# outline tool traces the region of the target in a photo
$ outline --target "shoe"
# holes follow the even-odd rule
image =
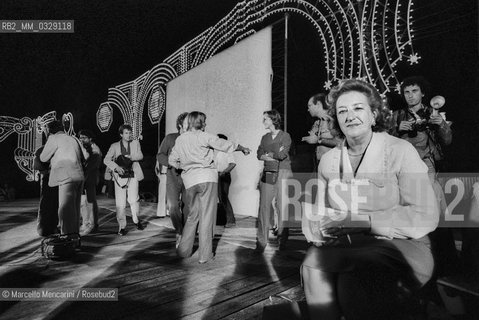
[[[181,234],[176,234],[176,242],[175,246],[177,250],[178,249],[182,236]]]
[[[278,235],[278,228],[276,227],[275,226],[272,230],[273,235],[276,236]]]
[[[124,236],[128,233],[127,232],[125,229],[121,229],[118,233],[118,235],[123,236]]]
[[[232,228],[236,226],[235,222],[231,222],[233,223],[226,223],[224,227],[227,228]]]
[[[80,233],[79,231],[80,236],[85,236],[92,232],[93,228],[91,225],[84,226],[82,225],[80,229]]]
[[[204,264],[211,261],[214,261],[215,257],[214,256],[209,259],[207,260],[199,260],[198,263],[200,264]]]
[[[138,230],[144,230],[144,226],[142,225],[140,221],[136,224]]]

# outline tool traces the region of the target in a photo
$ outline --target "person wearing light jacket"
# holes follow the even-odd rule
[[[189,212],[177,250],[178,255],[182,257],[188,257],[192,255],[192,249],[196,233],[196,229],[199,222],[199,263],[205,263],[213,258],[212,246],[217,210],[217,192],[218,172],[214,161],[215,157],[214,150],[225,152],[242,151],[246,156],[250,153],[249,149],[228,140],[221,139],[216,135],[204,132],[206,124],[206,115],[201,112],[195,111],[188,114],[188,130],[178,137],[169,157],[169,165],[183,170],[181,175],[185,188],[185,199]]]
[[[104,163],[111,171],[112,176],[115,182],[115,191],[116,213],[119,226],[119,235],[123,236],[127,234],[126,226],[127,224],[125,211],[127,200],[130,205],[133,221],[139,231],[144,229],[144,228],[138,216],[140,211],[139,200],[139,181],[143,180],[144,176],[143,172],[138,162],[143,159],[143,155],[139,141],[132,139],[132,126],[125,124],[119,127],[119,132],[121,140],[112,144],[109,149],[104,159]],[[131,161],[134,177],[123,178],[119,176],[125,174],[125,169],[118,165],[116,162],[120,155],[122,155]]]
[[[302,278],[310,317],[321,319],[338,319],[342,316],[355,319],[389,319],[404,311],[396,298],[405,292],[418,289],[432,277],[434,262],[428,234],[437,228],[439,217],[439,209],[426,166],[413,146],[408,142],[385,133],[386,121],[382,100],[376,89],[371,85],[359,80],[347,80],[329,93],[329,100],[332,105],[332,115],[344,140],[341,145],[334,148],[323,156],[319,165],[318,194],[313,210],[304,212],[303,231],[312,245],[308,251],[301,267]]]

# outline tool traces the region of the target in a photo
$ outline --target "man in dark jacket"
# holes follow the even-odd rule
[[[84,129],[79,131],[79,138],[89,155],[89,156],[84,165],[85,180],[84,185],[84,189],[81,202],[81,210],[82,224],[80,228],[80,234],[85,235],[93,231],[94,232],[98,231],[98,206],[96,196],[96,188],[99,176],[99,170],[102,159],[102,155],[100,149],[93,141],[93,133],[89,130]]]
[[[50,162],[41,162],[39,157],[44,147],[42,146],[35,152],[34,165],[34,170],[40,171],[40,181],[41,185],[40,194],[40,199],[37,220],[37,231],[40,236],[47,237],[53,234],[59,233],[58,224],[59,221],[58,216],[58,186],[52,187],[48,185],[50,170]]]
[[[187,216],[185,206],[182,214],[182,202],[180,196],[182,193],[184,188],[181,176],[181,172],[168,164],[168,157],[172,150],[179,135],[184,132],[187,128],[183,126],[186,124],[185,120],[188,114],[186,112],[179,115],[176,122],[176,125],[178,132],[169,134],[164,138],[159,148],[157,156],[157,160],[160,167],[160,179],[164,179],[166,176],[166,195],[167,209],[171,218],[171,220],[177,234],[176,236],[177,244],[179,243],[183,229],[184,221]]]
[[[441,115],[433,113],[433,108],[422,103],[426,93],[426,80],[422,77],[409,77],[404,80],[401,86],[401,93],[408,106],[394,112],[392,120],[392,128],[390,132],[393,135],[408,141],[416,148],[421,158],[428,167],[428,172],[432,179],[437,171],[437,162],[443,159],[443,147],[449,145],[452,139],[452,132],[450,126]]]
[[[392,127],[390,131],[391,134],[408,141],[415,147],[421,158],[428,167],[428,174],[432,183],[442,215],[444,215],[447,206],[444,193],[441,186],[436,179],[436,173],[438,170],[438,161],[443,160],[443,148],[451,143],[452,137],[452,132],[450,126],[440,114],[434,114],[432,107],[428,106],[423,102],[427,93],[428,82],[422,77],[417,76],[404,79],[401,88],[401,94],[406,102],[407,106],[394,112],[392,119]],[[450,229],[444,228],[438,228],[429,235],[434,244],[435,249],[436,271],[439,276],[453,274],[458,270],[458,260],[453,235]]]

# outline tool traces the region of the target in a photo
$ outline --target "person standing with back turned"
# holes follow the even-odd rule
[[[212,244],[217,211],[217,190],[218,174],[214,159],[214,150],[225,152],[242,151],[246,156],[250,153],[249,149],[227,140],[221,139],[215,135],[205,132],[206,122],[206,115],[201,112],[195,111],[188,114],[188,128],[186,132],[178,137],[169,158],[169,163],[172,167],[183,169],[182,176],[185,187],[185,199],[189,212],[177,250],[178,256],[187,257],[191,256],[197,228],[199,222],[199,263],[205,263],[214,258]]]

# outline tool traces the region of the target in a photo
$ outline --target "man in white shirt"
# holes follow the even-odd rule
[[[51,168],[48,186],[53,187],[58,186],[59,197],[58,212],[60,228],[62,234],[75,233],[79,232],[81,194],[84,180],[84,175],[82,163],[88,155],[77,139],[66,134],[61,121],[55,121],[49,124],[50,131],[57,132],[49,136],[44,148],[40,155],[40,161],[45,162],[51,161]]]

